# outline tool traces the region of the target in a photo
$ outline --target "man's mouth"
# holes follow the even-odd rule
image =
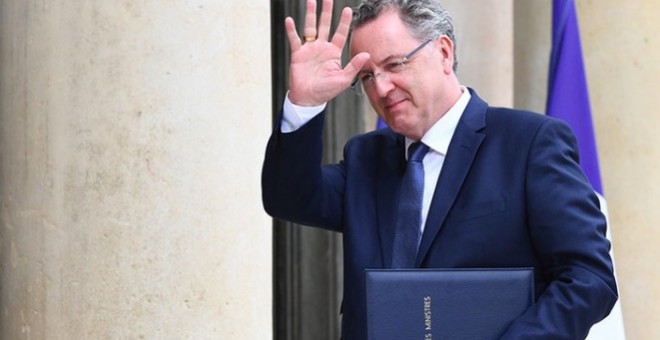
[[[398,100],[388,101],[385,106],[386,110],[392,110],[405,101],[405,99],[402,99]]]

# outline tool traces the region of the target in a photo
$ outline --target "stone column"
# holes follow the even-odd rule
[[[267,339],[272,336],[271,295],[272,259],[271,220],[263,212],[260,199],[260,167],[271,122],[269,1],[192,1],[18,1],[0,0],[0,339]]]
[[[660,24],[655,17],[660,10],[660,2],[653,0],[644,0],[629,2],[612,0],[592,1],[576,1],[581,28],[583,45],[604,188],[608,202],[611,232],[615,251],[620,293],[627,339],[660,339],[660,325],[657,321],[660,310],[660,266],[656,265],[660,254],[658,246],[660,239],[658,200],[660,193],[660,178],[657,174],[660,167],[660,137],[657,130],[660,125],[658,90],[660,86],[660,44],[657,33],[660,29]]]

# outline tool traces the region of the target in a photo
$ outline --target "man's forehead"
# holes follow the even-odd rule
[[[351,57],[359,53],[366,52],[371,54],[372,58],[377,57],[380,59],[386,59],[390,53],[397,50],[396,47],[402,45],[408,40],[415,41],[406,25],[401,20],[397,12],[389,11],[390,12],[381,13],[377,18],[362,25],[357,28],[352,30],[349,45],[349,50]]]

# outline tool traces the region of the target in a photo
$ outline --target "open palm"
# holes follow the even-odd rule
[[[303,43],[296,30],[294,21],[290,17],[286,19],[285,26],[291,49],[291,58],[289,88],[289,99],[295,104],[303,106],[313,106],[320,105],[332,99],[349,87],[351,82],[359,71],[369,58],[368,53],[361,53],[355,56],[344,68],[341,64],[341,56],[349,31],[352,12],[350,8],[344,8],[336,31],[329,42],[329,38],[333,0],[324,0],[317,34],[316,21],[316,0],[308,0],[304,28],[304,35],[306,42]]]

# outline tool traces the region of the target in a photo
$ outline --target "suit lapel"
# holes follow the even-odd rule
[[[404,153],[405,143],[403,136],[396,135],[396,143],[389,143],[386,150],[382,150],[380,156],[376,187],[376,197],[378,216],[378,231],[381,244],[383,267],[389,267],[391,263],[396,222],[396,217],[398,198],[398,192],[400,188],[400,183],[406,166]]]
[[[471,92],[472,97],[456,128],[446,156],[440,176],[438,180],[431,204],[416,261],[416,267],[420,266],[427,254],[433,241],[440,230],[463,184],[467,174],[475,158],[477,152],[484,138],[484,134],[477,132],[485,126],[485,114],[488,106],[472,90]]]

